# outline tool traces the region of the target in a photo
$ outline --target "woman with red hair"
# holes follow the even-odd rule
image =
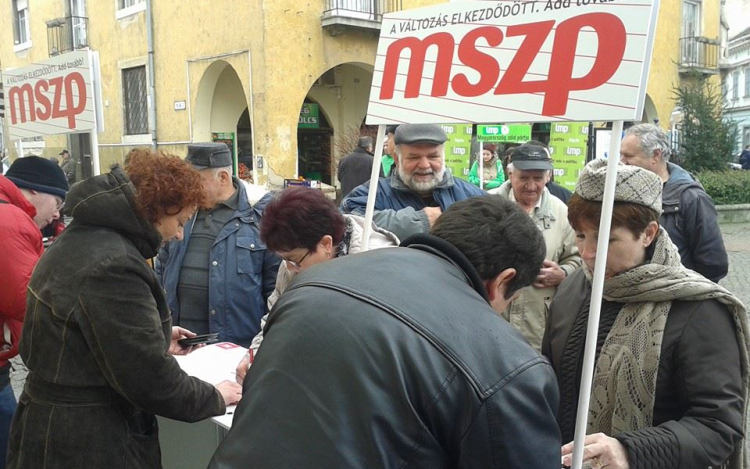
[[[30,371],[12,424],[7,468],[161,468],[161,459],[155,414],[184,421],[195,421],[225,413],[225,406],[239,401],[241,386],[227,381],[214,386],[186,375],[171,355],[188,353],[176,340],[195,335],[188,330],[171,327],[170,313],[157,277],[145,261],[155,255],[162,242],[182,238],[183,225],[204,199],[199,173],[178,157],[146,150],[131,150],[124,170],[117,165],[108,173],[79,182],[67,195],[67,211],[74,219],[38,263],[29,283],[26,316],[19,351]]]
[[[294,187],[286,189],[278,194],[265,208],[261,225],[261,237],[268,250],[275,251],[283,261],[279,268],[275,290],[268,300],[269,312],[294,277],[314,265],[361,251],[364,232],[364,218],[353,215],[342,215],[334,203],[318,190]],[[399,240],[397,236],[372,224],[372,229],[369,236],[369,249],[374,249],[398,246]],[[261,332],[254,338],[250,348],[252,356],[258,350],[263,339],[263,330],[268,314],[261,319]],[[237,380],[241,384],[251,360],[250,355],[237,366]]]

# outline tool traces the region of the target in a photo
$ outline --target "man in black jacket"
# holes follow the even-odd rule
[[[363,183],[370,180],[371,172],[374,159],[373,154],[373,139],[370,137],[359,137],[358,146],[353,152],[341,159],[338,168],[338,179],[341,184],[341,193],[342,199],[353,189]]]
[[[518,290],[532,283],[544,259],[545,250],[541,234],[529,217],[513,204],[495,195],[459,201],[448,208],[429,232],[409,237],[400,248],[375,250],[319,264],[297,276],[276,305],[265,328],[266,339],[244,382],[244,396],[235,414],[233,425],[211,462],[210,469],[253,468],[519,468],[556,469],[560,467],[559,433],[555,422],[559,394],[551,368],[498,313],[505,308]]]
[[[621,144],[621,162],[627,165],[635,165],[651,171],[660,176],[664,183],[662,201],[662,212],[660,223],[678,249],[684,266],[715,282],[725,277],[728,271],[728,259],[718,223],[718,216],[713,201],[700,184],[692,175],[676,164],[669,162],[670,148],[668,137],[662,129],[655,125],[646,123],[633,126],[627,130]]]

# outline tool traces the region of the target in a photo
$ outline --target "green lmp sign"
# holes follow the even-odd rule
[[[586,164],[589,122],[566,122],[564,123],[552,123],[550,131],[550,140],[549,145],[554,167],[555,182],[573,191],[581,171]]]
[[[298,124],[298,128],[303,128],[316,129],[320,127],[319,112],[319,105],[316,103],[303,103],[300,113],[299,118]]]
[[[495,125],[477,125],[477,139],[484,142],[498,142],[517,143],[521,144],[531,140],[532,125],[528,124],[514,124],[506,125],[499,124]]]
[[[444,143],[445,163],[446,167],[450,170],[453,175],[462,179],[468,179],[468,175],[470,168],[470,160],[471,146],[472,128],[472,124],[440,124],[449,139]]]

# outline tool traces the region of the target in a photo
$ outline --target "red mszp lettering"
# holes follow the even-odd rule
[[[461,41],[458,48],[458,58],[465,65],[479,72],[480,78],[476,84],[471,84],[465,74],[459,73],[452,80],[452,89],[461,96],[480,96],[491,90],[497,80],[500,71],[499,64],[491,55],[483,53],[477,50],[476,41],[481,38],[485,39],[489,47],[497,47],[503,40],[504,36],[500,28],[489,26],[473,29]]]
[[[412,37],[405,38],[395,41],[387,49],[380,94],[380,99],[392,99],[394,94],[399,62],[402,52],[406,49],[410,50],[409,66],[404,94],[404,98],[413,98],[419,96],[423,75],[426,52],[429,47],[434,46],[438,48],[438,55],[433,82],[431,96],[443,96],[447,94],[450,77],[454,47],[455,46],[453,37],[450,33],[441,32],[426,37],[422,40]]]

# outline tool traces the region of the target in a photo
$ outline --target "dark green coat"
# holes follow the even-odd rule
[[[74,220],[38,263],[29,284],[27,311],[20,347],[21,354],[30,371],[11,429],[7,468],[108,468],[161,468],[157,426],[154,414],[185,421],[196,421],[225,412],[223,399],[214,386],[186,375],[167,351],[171,334],[170,314],[157,278],[144,259],[154,256],[161,242],[158,232],[135,212],[132,186],[118,167],[108,174],[91,178],[75,186],[68,196],[67,203]]]

